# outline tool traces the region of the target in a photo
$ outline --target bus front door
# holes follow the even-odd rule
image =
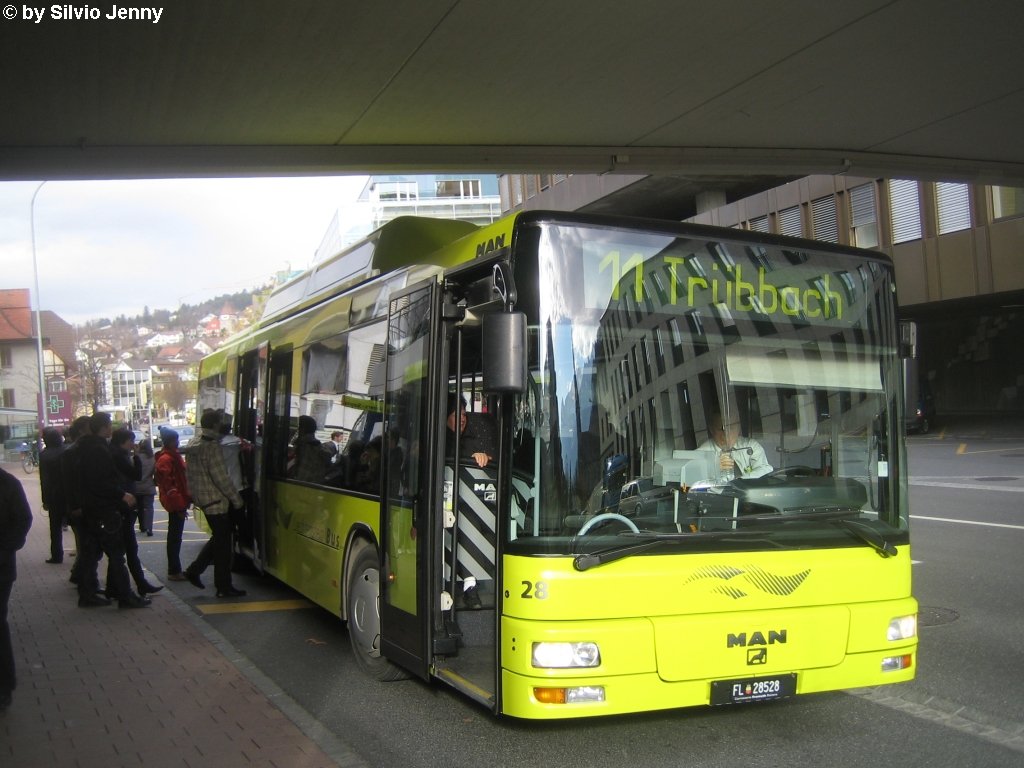
[[[437,466],[437,435],[444,430],[437,405],[438,360],[441,289],[432,280],[394,295],[390,298],[384,426],[383,493],[381,499],[380,649],[386,658],[425,679],[429,678],[432,660],[439,589],[430,589],[438,570],[431,557],[439,531],[435,532],[434,499],[439,497],[437,473],[430,469]]]
[[[247,449],[242,452],[243,478],[246,486],[242,491],[245,507],[240,517],[236,522],[236,545],[241,553],[247,557],[257,569],[262,570],[264,566],[264,537],[261,484],[263,457],[263,423],[266,395],[269,345],[265,342],[256,349],[244,355],[239,362],[236,387],[237,394],[234,434],[247,443]]]

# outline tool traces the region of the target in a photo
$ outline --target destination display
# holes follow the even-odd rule
[[[646,236],[637,242],[613,242],[606,238],[582,241],[579,252],[582,263],[582,280],[572,282],[582,291],[583,309],[601,310],[641,306],[655,312],[682,314],[705,308],[734,316],[749,315],[753,319],[847,326],[859,320],[866,295],[875,293],[884,271],[837,256],[835,270],[824,269],[819,255],[812,261],[802,252],[765,248],[753,249],[734,244]]]

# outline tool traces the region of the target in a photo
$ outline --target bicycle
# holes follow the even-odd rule
[[[24,473],[31,474],[39,465],[38,454],[26,446],[21,449],[21,463]]]

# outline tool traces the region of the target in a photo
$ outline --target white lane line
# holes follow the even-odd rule
[[[916,515],[911,515],[911,520],[922,520],[944,522],[991,527],[1024,530],[1024,525],[1004,524],[989,522],[945,518]]]
[[[1024,493],[1024,487],[1014,486],[1001,486],[990,484],[935,482],[912,479],[908,482],[912,486],[919,486],[958,489]]]
[[[890,685],[873,688],[848,690],[846,693],[936,724],[968,734],[982,740],[997,744],[1017,752],[1024,752],[1024,724],[1019,722],[927,694],[923,691],[905,688],[897,690]]]

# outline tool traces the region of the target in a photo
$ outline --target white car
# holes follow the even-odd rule
[[[176,426],[168,424],[162,424],[157,426],[153,436],[153,443],[154,447],[162,447],[162,442],[159,431],[162,429],[171,429],[178,433],[179,437],[179,445],[184,446],[195,437],[196,433],[195,427],[191,425]]]

